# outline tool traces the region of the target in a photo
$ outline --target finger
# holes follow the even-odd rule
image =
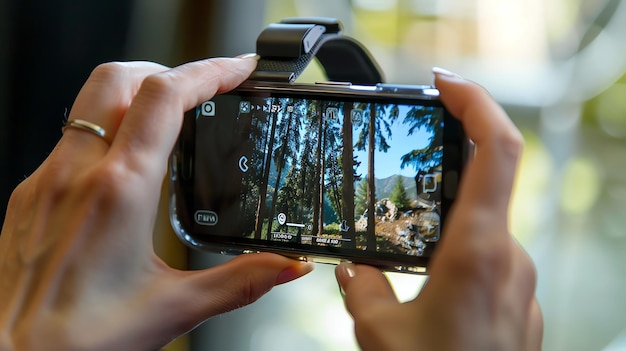
[[[183,303],[187,320],[185,324],[190,328],[212,316],[232,310],[249,304],[255,301],[275,286],[298,278],[313,270],[314,264],[297,261],[278,255],[266,253],[248,254],[238,256],[224,264],[207,270],[194,272],[183,272],[186,276],[179,289],[185,292]]]
[[[519,324],[519,330],[524,332],[520,343],[526,346],[526,350],[540,350],[543,336],[543,322],[541,310],[535,295],[537,280],[537,274],[535,266],[528,254],[517,241],[512,238],[511,240],[513,248],[511,258],[513,262],[509,280],[505,288],[504,293],[508,298],[509,310],[516,322],[510,324]]]
[[[358,322],[362,316],[372,310],[373,306],[383,304],[390,304],[397,305],[398,301],[392,288],[388,281],[381,271],[373,267],[365,265],[356,265],[347,263],[343,263],[336,267],[336,277],[343,291],[346,307],[349,312]]]
[[[446,220],[444,235],[430,265],[431,280],[423,292],[446,290],[450,279],[458,284],[463,283],[466,289],[477,289],[483,291],[486,299],[486,293],[495,294],[502,279],[508,279],[511,267],[513,247],[508,229],[508,210],[510,197],[522,144],[521,136],[502,108],[497,104],[483,88],[456,75],[434,69],[436,86],[440,91],[441,100],[452,115],[459,119],[467,135],[476,145],[476,153],[464,171],[456,201]]]
[[[440,92],[441,100],[452,115],[459,119],[469,138],[476,143],[476,153],[464,173],[457,199],[457,207],[466,208],[475,208],[487,210],[495,216],[506,216],[518,160],[520,156],[523,142],[521,135],[502,108],[491,97],[482,87],[461,78],[453,74],[447,74],[435,69],[435,83]]]
[[[543,334],[544,326],[542,314],[540,306],[536,298],[533,298],[529,308],[528,317],[526,346],[526,350],[530,351],[541,350],[542,346]]]
[[[531,258],[518,241],[511,237],[512,246],[511,259],[513,263],[511,267],[511,278],[509,296],[520,296],[519,300],[526,301],[530,301],[535,298],[535,294],[537,282],[537,272],[534,264]]]
[[[132,169],[149,176],[161,176],[158,171],[163,172],[170,152],[180,131],[184,112],[211,98],[216,94],[233,89],[247,78],[256,66],[256,59],[252,57],[218,58],[189,63],[146,78],[124,118],[112,147],[112,151]],[[151,168],[152,164],[161,168],[157,171]]]
[[[76,127],[64,128],[64,135],[54,152],[62,152],[66,161],[74,160],[79,162],[86,158],[92,163],[95,155],[106,153],[116,133],[122,118],[145,77],[152,74],[166,70],[167,67],[151,62],[113,62],[100,65],[94,69],[90,76],[81,89],[68,116],[68,122],[82,120],[100,127],[104,132],[104,137],[99,137],[83,128]]]

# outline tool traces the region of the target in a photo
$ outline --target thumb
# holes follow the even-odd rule
[[[363,314],[368,312],[374,305],[387,304],[397,304],[398,301],[391,286],[386,278],[381,271],[373,267],[365,265],[356,265],[348,263],[343,263],[336,267],[336,276],[343,293],[347,310],[353,317],[358,322]]]
[[[188,276],[184,278],[179,291],[184,291],[185,298],[181,299],[185,305],[184,311],[188,319],[187,324],[190,328],[215,315],[229,311],[250,304],[258,299],[274,287],[298,278],[313,270],[315,264],[301,262],[278,255],[269,253],[241,255],[219,266],[202,271],[188,272]]]

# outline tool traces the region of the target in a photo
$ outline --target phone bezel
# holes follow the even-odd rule
[[[330,246],[321,247],[304,244],[290,244],[260,239],[258,243],[254,239],[193,233],[194,224],[192,211],[194,195],[193,164],[195,149],[195,115],[192,122],[187,113],[180,136],[172,153],[170,164],[170,219],[175,232],[184,243],[196,249],[227,254],[236,254],[259,252],[272,252],[302,260],[336,264],[342,261],[347,261],[372,265],[388,271],[416,273],[426,273],[430,256],[435,248],[429,247],[423,256],[415,256],[372,252],[355,249],[343,249]],[[305,84],[288,84],[284,83],[247,81],[229,94],[245,95],[250,93],[256,97],[287,96],[295,96],[323,100],[356,101],[374,101],[390,103],[416,103],[443,107],[438,98],[438,91],[431,86],[418,86],[381,84],[374,86],[364,86],[341,83]],[[444,176],[451,171],[456,173],[454,184],[448,183],[443,186],[454,188],[451,194],[455,195],[463,168],[471,152],[471,144],[464,134],[459,122],[444,107],[444,156],[442,170]],[[447,214],[454,198],[442,195],[441,204],[441,231],[443,234]],[[187,171],[186,177],[181,176]]]

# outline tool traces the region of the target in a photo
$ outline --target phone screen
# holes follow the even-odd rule
[[[408,100],[342,99],[305,95],[257,94],[235,93],[213,97],[186,115],[187,135],[195,140],[186,147],[193,150],[193,166],[190,175],[192,202],[186,206],[195,240],[271,248],[349,258],[360,257],[389,258],[403,262],[415,262],[411,258],[428,257],[441,237],[441,225],[456,190],[459,172],[461,128],[438,101]]]

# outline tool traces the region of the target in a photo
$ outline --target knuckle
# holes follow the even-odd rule
[[[52,200],[58,199],[66,195],[71,187],[70,175],[67,169],[63,164],[63,163],[56,159],[49,159],[32,177],[27,180],[34,182],[28,186],[36,187],[36,191],[44,191],[49,194]]]
[[[518,269],[518,278],[522,287],[526,289],[528,295],[533,297],[536,288],[537,280],[537,271],[535,266],[531,258],[519,247],[520,254],[519,255],[520,257],[517,262],[519,266]]]
[[[109,82],[118,80],[119,77],[126,74],[130,68],[129,68],[127,64],[123,62],[106,62],[108,63],[103,63],[95,67],[91,74],[91,79],[99,81]]]
[[[5,226],[6,224],[8,229],[8,223],[10,223],[25,217],[33,210],[34,194],[32,190],[31,192],[32,186],[28,184],[32,182],[29,177],[16,186],[13,190],[8,201],[5,216]]]
[[[458,278],[486,285],[491,285],[495,280],[499,280],[511,270],[512,246],[509,238],[501,233],[490,233],[486,231],[502,230],[495,228],[487,228],[483,226],[482,233],[480,229],[472,229],[472,233],[467,234],[475,237],[465,241],[462,247],[455,247],[455,250],[445,258],[445,265],[447,272]],[[475,228],[470,224],[466,224],[465,228]]]
[[[30,183],[30,178],[27,178],[18,184],[13,190],[9,199],[8,207],[12,207],[12,204],[16,202],[20,199],[26,196],[28,185],[26,185]]]
[[[142,83],[141,89],[144,93],[153,94],[161,98],[171,95],[171,92],[175,91],[177,86],[177,75],[171,71],[167,71],[151,75],[145,78]]]
[[[490,285],[493,280],[500,275],[498,271],[502,269],[503,255],[499,254],[486,254],[474,256],[467,254],[469,255],[458,255],[448,260],[446,266],[448,272],[458,278],[483,285]]]
[[[523,149],[524,145],[524,140],[521,132],[515,128],[509,128],[504,132],[500,134],[497,141],[500,148],[506,155],[513,158],[518,159]]]
[[[536,268],[533,262],[529,256],[524,252],[522,252],[520,263],[522,270],[522,276],[534,281],[537,277],[537,273]]]
[[[488,142],[494,145],[507,156],[516,158],[520,155],[524,145],[524,139],[520,131],[511,120],[506,111],[500,105],[496,104],[489,92],[481,86],[475,85],[469,86],[468,94],[471,101],[491,102],[487,104],[475,104],[467,108],[478,109],[478,111],[472,111],[480,114],[484,113],[484,109],[490,111],[494,114],[494,118],[497,119],[497,126],[492,129]]]
[[[208,71],[209,70],[218,71],[224,68],[224,60],[221,58],[214,58],[212,59],[198,61],[198,64],[206,67]]]
[[[198,66],[202,67],[202,72],[206,72],[207,75],[215,76],[219,76],[222,72],[228,69],[226,61],[222,58],[210,58],[212,59],[203,60],[195,62]]]
[[[108,162],[96,167],[86,174],[83,180],[83,188],[86,193],[95,197],[100,204],[107,207],[117,206],[123,204],[126,199],[124,195],[127,191],[129,185],[132,181],[129,176],[129,172],[117,162]]]

